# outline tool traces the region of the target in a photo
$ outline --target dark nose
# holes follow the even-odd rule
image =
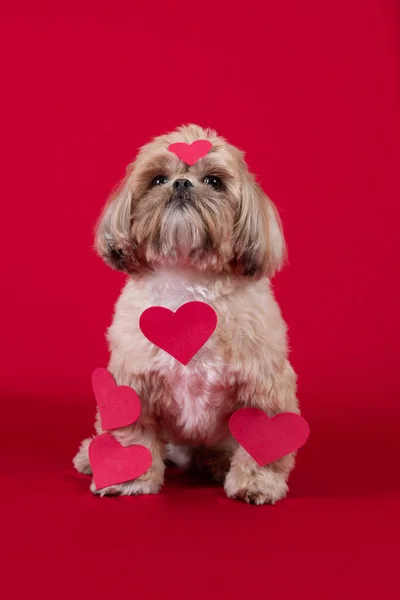
[[[192,187],[194,187],[190,180],[186,179],[176,179],[173,184],[173,188],[177,191],[185,191]]]

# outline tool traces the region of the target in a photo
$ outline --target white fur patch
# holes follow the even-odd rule
[[[179,427],[187,438],[198,438],[206,440],[215,433],[215,420],[212,409],[222,402],[225,395],[216,393],[216,386],[221,379],[224,366],[219,356],[213,349],[212,338],[199,352],[187,366],[183,366],[164,352],[157,357],[157,364],[160,369],[166,371],[173,392],[174,400],[178,404],[180,416],[178,422]],[[165,269],[148,279],[148,287],[152,301],[152,305],[159,305],[175,311],[183,304],[194,300],[212,303],[214,297],[209,288],[199,278],[198,273],[194,274],[191,270]]]

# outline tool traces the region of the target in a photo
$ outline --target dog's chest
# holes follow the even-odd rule
[[[227,392],[222,385],[218,383],[220,376],[218,370],[210,365],[208,369],[203,369],[200,364],[194,371],[176,371],[171,373],[170,384],[176,411],[176,430],[180,432],[184,438],[200,440],[206,442],[214,437],[219,426],[221,410],[224,405]]]
[[[158,366],[168,380],[174,405],[173,410],[176,415],[175,432],[184,439],[201,440],[206,442],[217,436],[220,425],[220,416],[224,411],[227,397],[229,392],[223,382],[225,369],[222,357],[215,339],[212,335],[208,342],[199,351],[185,367],[161,350],[157,359]],[[173,277],[161,276],[157,281],[153,282],[151,304],[161,306],[174,311],[183,304],[194,300],[205,302],[212,305],[214,299],[208,287],[175,275]]]

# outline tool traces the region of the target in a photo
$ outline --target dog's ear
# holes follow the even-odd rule
[[[238,214],[234,232],[234,253],[237,272],[250,277],[259,278],[263,276],[273,277],[274,273],[282,268],[286,257],[286,247],[281,224],[277,209],[271,200],[267,197],[244,165],[241,175],[241,189]]]
[[[131,238],[131,223],[132,205],[133,199],[132,195],[131,176],[132,170],[128,170],[125,178],[111,195],[104,208],[96,227],[95,236],[95,248],[100,257],[110,266],[115,269],[128,272],[133,272],[138,265],[135,246]]]

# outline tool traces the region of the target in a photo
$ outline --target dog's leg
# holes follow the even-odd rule
[[[287,481],[295,463],[295,458],[293,454],[284,457],[275,462],[264,467],[260,467],[242,447],[237,445],[232,457],[229,471],[225,479],[224,487],[228,497],[240,499],[256,504],[273,504],[286,496],[288,489]],[[287,411],[299,413],[296,395],[296,380],[295,375],[290,365],[287,362],[281,372],[275,373],[266,379],[260,378],[256,384],[252,383],[243,384],[238,391],[238,406],[249,406],[258,408],[271,415]]]
[[[149,448],[152,454],[152,466],[144,475],[133,481],[123,483],[97,490],[93,480],[90,488],[93,493],[101,495],[123,495],[152,494],[158,492],[163,482],[164,470],[163,457],[163,446],[161,442],[157,440],[156,435],[149,430],[143,430],[134,426],[111,432],[122,445],[140,444]],[[78,452],[73,460],[73,464],[78,472],[88,475],[92,474],[89,458],[88,449],[93,438],[87,438],[82,442]]]
[[[110,432],[119,442],[123,446],[139,444],[148,448],[152,455],[152,466],[138,479],[97,490],[93,480],[90,487],[93,493],[101,495],[121,495],[154,494],[160,490],[164,480],[164,463],[165,453],[164,444],[158,435],[152,409],[160,398],[165,398],[169,391],[159,378],[151,375],[133,375],[116,366],[111,362],[110,369],[118,385],[131,385],[141,398],[142,409],[139,421],[129,426],[114,430]],[[87,438],[82,443],[78,452],[73,461],[74,466],[79,472],[88,474],[92,472],[89,461],[88,450],[91,438]],[[97,411],[95,423],[95,430],[98,435],[103,433],[99,415]]]
[[[139,444],[146,447],[150,450],[152,457],[152,462],[151,466],[146,473],[134,480],[114,485],[98,490],[97,489],[93,479],[90,488],[92,492],[101,496],[108,495],[126,495],[155,494],[159,492],[164,480],[164,446],[153,429],[145,428],[138,424],[135,424],[131,426],[111,431],[112,435],[120,442],[122,446],[129,446],[135,444]]]
[[[230,469],[226,477],[224,487],[228,497],[244,500],[249,503],[258,504],[273,504],[286,496],[288,489],[287,481],[290,473],[294,466],[295,459],[293,455],[289,455],[271,464],[261,468],[242,447],[238,447],[232,459]]]

